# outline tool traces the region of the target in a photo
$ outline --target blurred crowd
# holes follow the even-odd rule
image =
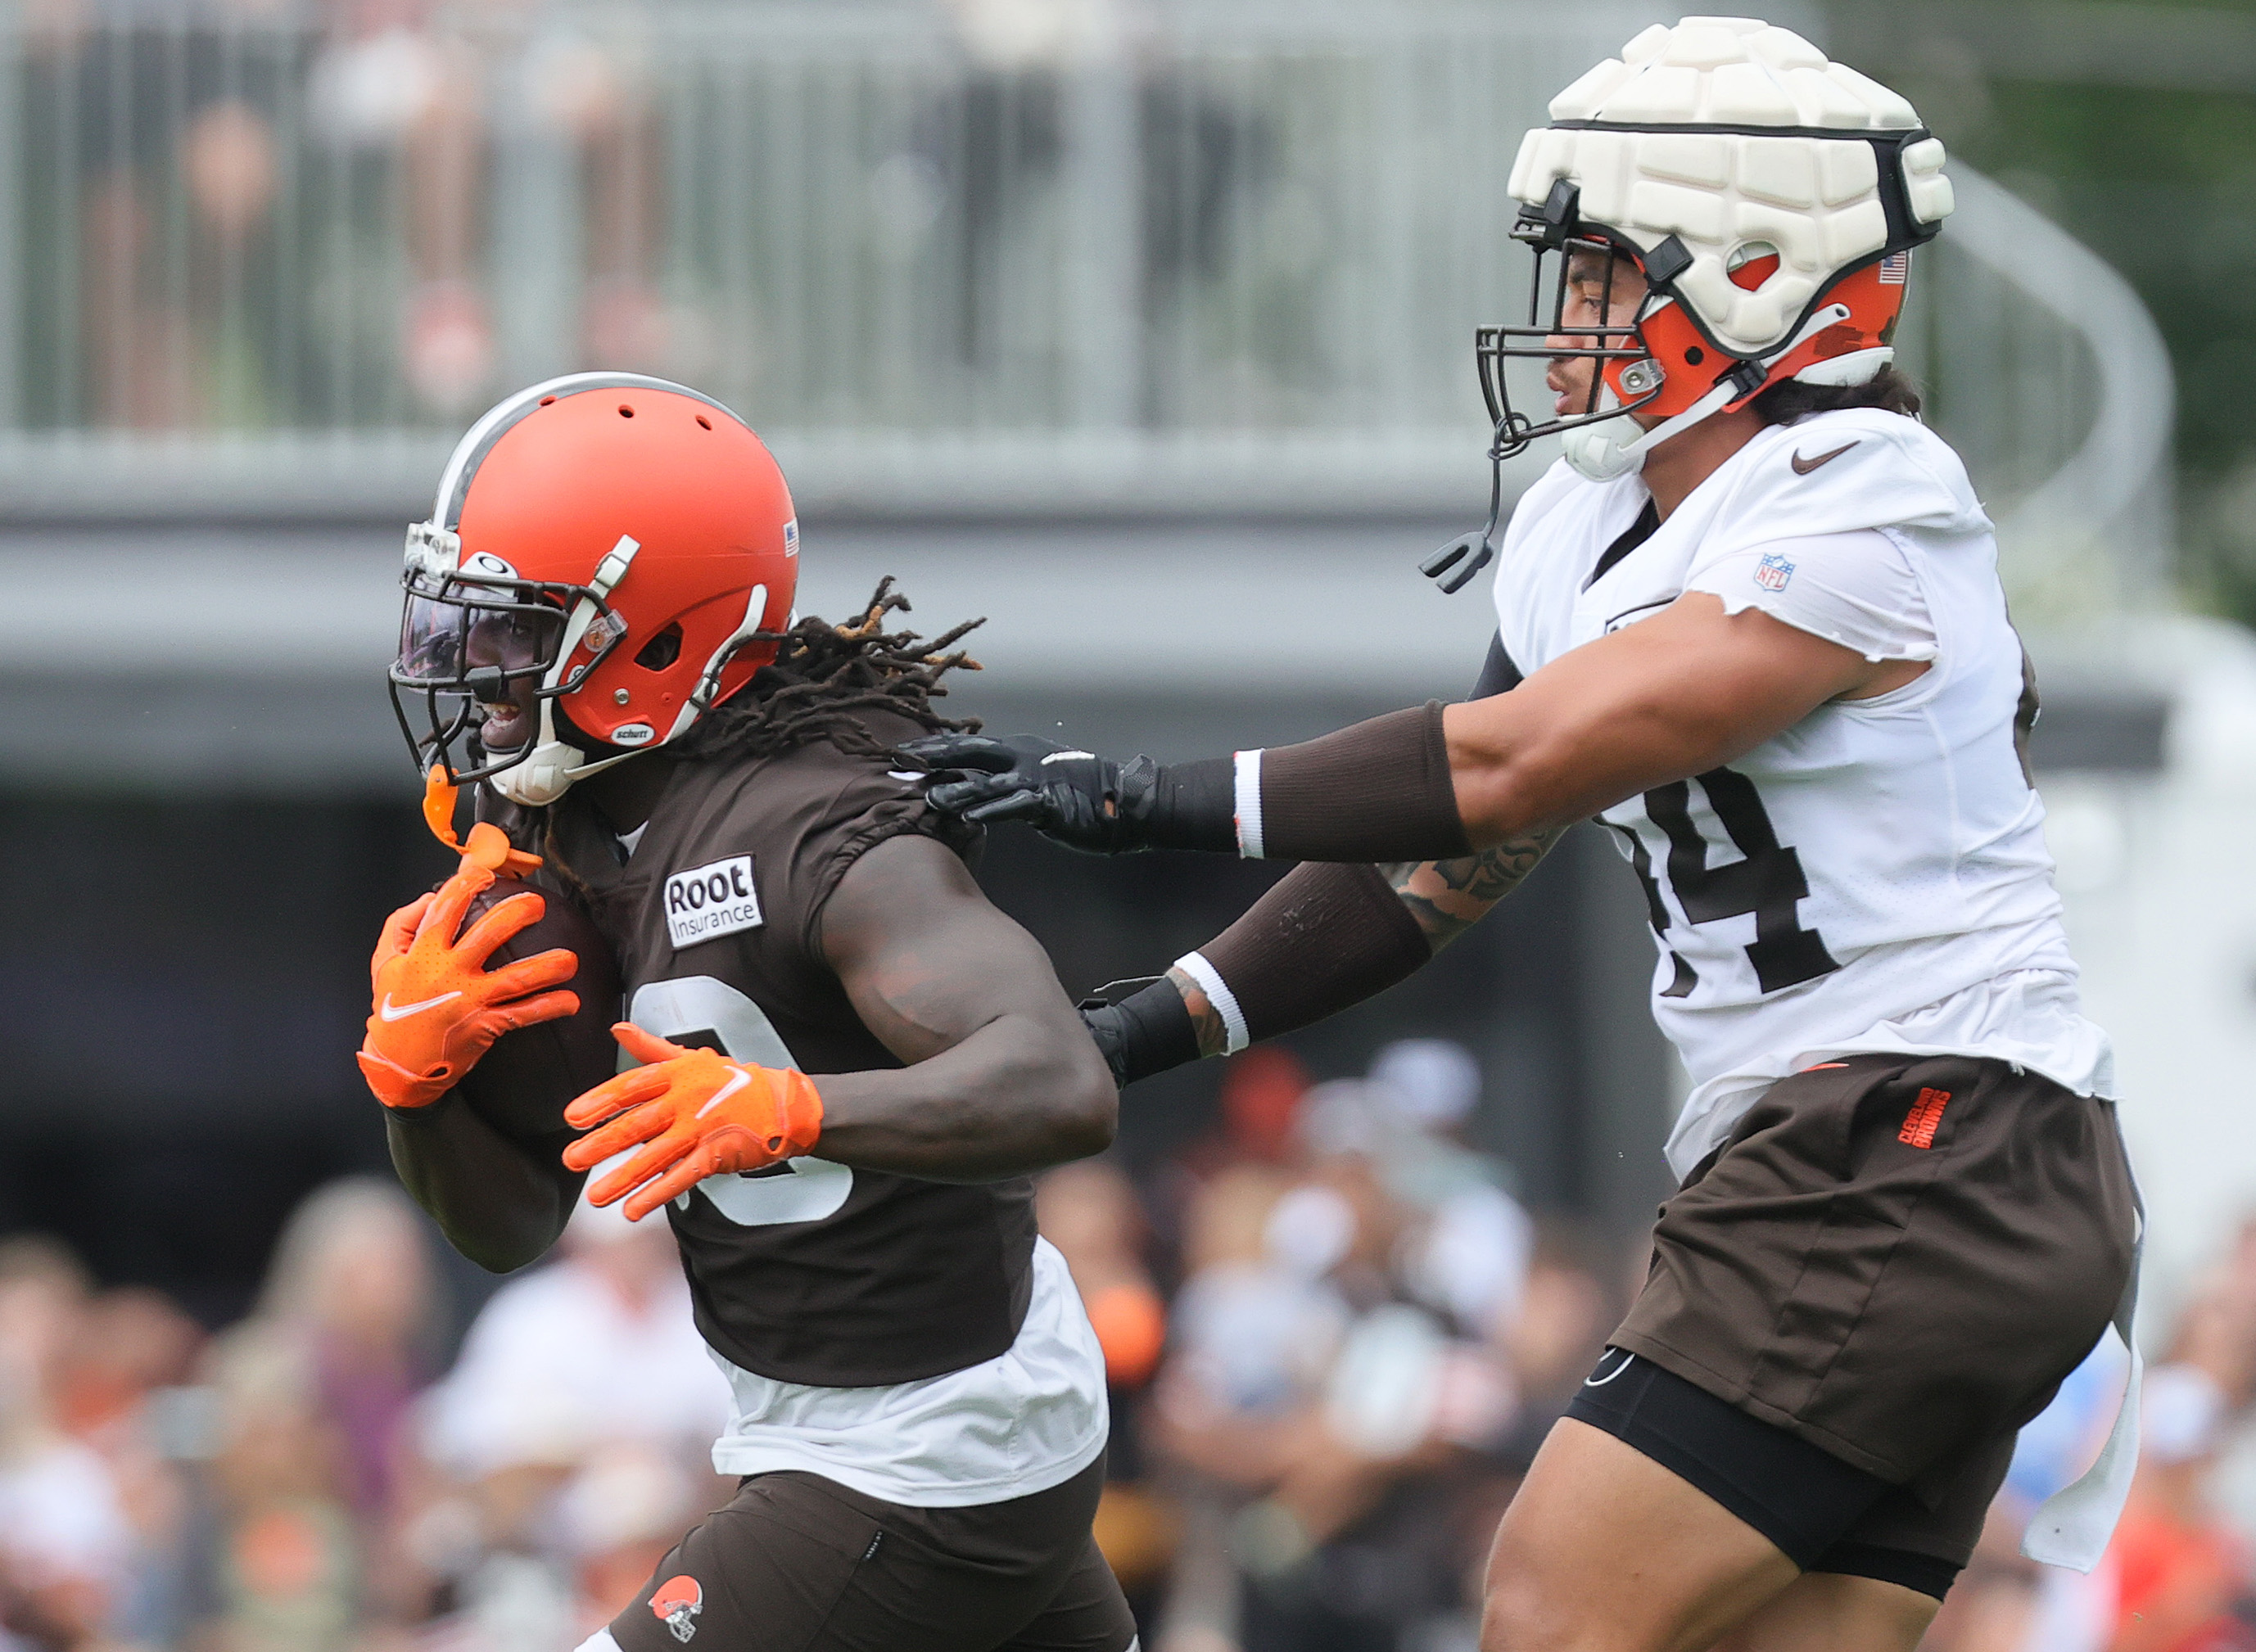
[[[33,209],[72,226],[71,243],[29,274],[75,290],[60,313],[76,318],[84,339],[50,341],[34,375],[91,423],[148,428],[286,422],[316,407],[361,418],[400,409],[350,405],[400,382],[416,413],[459,418],[484,397],[510,352],[485,282],[494,226],[551,181],[512,173],[499,151],[532,141],[563,156],[561,188],[580,255],[553,274],[549,348],[618,368],[673,364],[656,267],[659,153],[643,75],[535,0],[321,0],[309,7],[255,0],[95,5],[84,0],[30,0],[25,18],[35,147],[71,188]],[[515,186],[514,199],[497,199],[496,175]]]
[[[22,363],[29,423],[152,430],[457,423],[512,384],[582,367],[653,372],[718,386],[758,377],[808,315],[753,322],[767,239],[697,220],[715,196],[698,170],[745,121],[765,122],[763,146],[799,141],[771,130],[793,95],[766,93],[751,112],[725,118],[716,88],[667,80],[652,39],[654,5],[596,9],[544,0],[23,0],[25,215],[41,227],[42,250],[22,273],[25,299],[38,318]],[[824,165],[858,186],[798,236],[837,238],[856,267],[898,263],[940,235],[965,292],[926,323],[980,367],[1037,347],[990,293],[1034,199],[1051,193],[1066,145],[1059,77],[1115,10],[1103,0],[931,0],[939,37],[954,46],[962,83],[888,95],[915,112],[869,157],[842,126],[793,193],[835,193]],[[1144,88],[1152,148],[1146,283],[1154,293],[1217,260],[1231,192],[1248,184],[1254,134],[1228,111],[1159,78]],[[743,175],[717,197],[729,217],[750,220],[791,209]],[[831,340],[823,379],[834,399],[864,362]],[[709,112],[684,128],[677,105],[693,92]],[[726,264],[727,323],[713,289]],[[807,279],[786,256],[775,279]]]
[[[432,1230],[389,1180],[352,1177],[317,1190],[290,1220],[254,1312],[215,1333],[150,1290],[98,1287],[65,1248],[36,1234],[0,1241],[0,1652],[563,1652],[627,1602],[674,1538],[731,1491],[709,1467],[727,1390],[696,1334],[669,1232],[582,1207],[552,1258],[499,1285],[452,1350]],[[1457,1045],[1417,1039],[1382,1050],[1366,1077],[1316,1083],[1283,1051],[1251,1051],[1229,1065],[1215,1127],[1136,1176],[1110,1157],[1060,1168],[1038,1186],[1040,1225],[1071,1265],[1105,1354],[1115,1414],[1098,1533],[1156,1652],[1472,1652],[1486,1543],[1533,1453],[1598,1353],[1643,1265],[1633,1235],[1596,1236],[1522,1208],[1508,1166],[1468,1143],[1481,1074]],[[2256,1652],[2256,1553],[2226,1510],[2248,1504],[2244,1421],[2256,1407],[2256,1222],[2183,1297],[2144,1381],[2145,1458],[2112,1551],[2090,1578],[2034,1566],[2017,1553],[2027,1513],[2088,1464],[2115,1412],[2128,1360],[2110,1338],[2027,1430],[1980,1550],[1925,1643],[1944,1652]]]
[[[583,1207],[551,1261],[502,1285],[478,1313],[448,1370],[439,1373],[441,1297],[428,1225],[390,1181],[353,1177],[318,1190],[292,1218],[254,1313],[211,1336],[152,1291],[95,1289],[67,1251],[36,1236],[0,1241],[0,1648],[194,1648],[196,1652],[561,1652],[613,1615],[682,1530],[723,1498],[707,1452],[726,1414],[727,1391],[694,1330],[670,1233]]]
[[[1462,1140],[1480,1097],[1477,1065],[1456,1044],[1414,1040],[1383,1051],[1368,1078],[1311,1085],[1282,1051],[1249,1051],[1227,1075],[1217,1128],[1174,1156],[1141,1188],[1101,1161],[1054,1171],[1040,1188],[1041,1226],[1073,1264],[1108,1354],[1114,1387],[1113,1488],[1098,1534],[1158,1647],[1175,1652],[1354,1652],[1470,1645],[1486,1538],[1534,1447],[1597,1353],[1626,1279],[1622,1266],[1568,1227],[1538,1227],[1513,1197],[1508,1169]],[[1108,1301],[1130,1288],[1143,1292],[1154,1325],[1166,1293],[1164,1346],[1115,1328],[1135,1322]]]

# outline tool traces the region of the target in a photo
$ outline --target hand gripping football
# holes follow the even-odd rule
[[[620,997],[617,968],[590,923],[565,901],[551,902],[522,881],[541,861],[513,847],[497,826],[481,823],[461,842],[453,830],[455,789],[434,768],[423,810],[435,837],[462,855],[456,872],[436,890],[391,916],[370,962],[374,1002],[359,1063],[373,1093],[395,1109],[426,1107],[463,1082],[509,1034],[525,1035],[468,1087],[467,1100],[506,1135],[546,1136],[562,1129],[561,1105],[611,1070],[608,1029]]]
[[[548,891],[541,917],[502,941],[489,959],[489,968],[501,967],[559,950],[575,960],[575,972],[560,985],[577,1002],[576,1009],[501,1033],[454,1087],[471,1109],[504,1137],[529,1147],[546,1147],[571,1128],[562,1119],[565,1106],[617,1072],[617,1048],[610,1029],[620,1015],[623,993],[619,968],[608,944],[585,913],[567,896]],[[472,902],[469,917],[474,922],[533,886],[504,873]]]
[[[371,960],[372,1008],[358,1062],[372,1092],[388,1107],[410,1108],[430,1105],[452,1087],[502,1033],[575,1011],[579,1004],[570,993],[553,990],[577,971],[575,958],[555,950],[490,969],[485,966],[502,943],[538,921],[545,912],[544,897],[528,892],[516,895],[463,927],[472,902],[491,889],[509,847],[498,828],[483,826],[474,830],[458,870],[438,889],[394,913],[386,922]]]
[[[577,1009],[503,1032],[455,1086],[473,1110],[500,1134],[525,1146],[548,1149],[554,1137],[571,1129],[561,1115],[566,1104],[615,1073],[618,1061],[610,1028],[620,1014],[624,993],[621,971],[608,943],[585,912],[572,901],[550,895],[538,920],[504,938],[488,959],[493,969],[553,951],[568,952],[575,961],[575,973],[562,985],[578,1002]],[[473,899],[468,914],[473,922],[520,893],[539,893],[526,879],[543,864],[537,856],[511,848],[501,857],[491,886]],[[442,767],[434,764],[427,777],[423,812],[434,837],[451,848],[461,848],[453,826],[457,792]],[[493,848],[474,826],[471,840]]]

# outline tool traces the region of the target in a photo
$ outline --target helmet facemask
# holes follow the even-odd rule
[[[576,691],[624,637],[627,627],[605,601],[619,552],[606,559],[596,586],[523,579],[500,559],[481,552],[455,566],[460,546],[426,523],[410,531],[399,652],[387,676],[396,718],[422,772],[438,767],[454,785],[503,776],[547,747],[568,767],[577,767],[585,755],[557,742],[553,702]],[[486,730],[498,723],[512,736],[504,746],[489,745]],[[631,559],[632,541],[621,546]]]
[[[1453,539],[1426,559],[1421,568],[1449,594],[1462,588],[1493,558],[1502,509],[1502,464],[1545,435],[1562,435],[1568,462],[1590,481],[1606,482],[1637,471],[1650,450],[1716,413],[1741,407],[1781,376],[1806,376],[1810,382],[1864,383],[1893,353],[1865,347],[1892,334],[1909,255],[1905,250],[1872,260],[1822,292],[1791,332],[1768,348],[1744,356],[1721,348],[1672,285],[1686,258],[1674,236],[1642,253],[1620,232],[1579,220],[1579,189],[1563,179],[1555,182],[1542,208],[1526,207],[1513,234],[1535,252],[1528,325],[1477,329],[1476,365],[1493,424],[1491,507],[1484,530]],[[1514,405],[1506,368],[1517,361],[1523,376],[1538,362],[1590,362],[1590,387],[1576,402],[1538,421]],[[1779,260],[1768,243],[1751,243],[1730,277],[1735,285],[1754,285]],[[1596,320],[1567,315],[1576,288],[1604,280]],[[1641,296],[1625,302],[1615,297],[1616,278],[1626,266],[1646,283]],[[1852,352],[1858,366],[1830,376],[1815,359]],[[1642,412],[1626,437],[1597,426]],[[1523,408],[1549,385],[1538,380],[1520,395]],[[1547,280],[1545,260],[1555,252],[1558,262]]]
[[[1659,397],[1663,385],[1657,374],[1636,371],[1649,358],[1639,326],[1653,302],[1639,259],[1618,239],[1589,230],[1576,219],[1577,190],[1562,180],[1541,208],[1524,208],[1512,235],[1533,254],[1525,325],[1483,327],[1476,334],[1476,361],[1483,397],[1492,423],[1491,460],[1498,461],[1518,455],[1536,439],[1643,409]],[[1540,418],[1525,410],[1553,396],[1542,377],[1554,363],[1587,360],[1591,365],[1588,392],[1562,411],[1555,405]],[[1567,313],[1579,290],[1595,285],[1599,292],[1595,318]],[[1635,276],[1640,295],[1618,299],[1617,288],[1624,274]],[[1511,381],[1522,380],[1517,405]]]
[[[1477,328],[1475,355],[1483,398],[1491,421],[1491,497],[1485,527],[1448,543],[1421,566],[1449,594],[1462,588],[1492,559],[1502,507],[1502,466],[1540,438],[1568,433],[1643,410],[1661,397],[1664,377],[1644,341],[1639,324],[1660,300],[1645,282],[1644,261],[1621,239],[1583,225],[1578,217],[1579,189],[1560,179],[1541,207],[1524,206],[1511,235],[1533,254],[1524,323]],[[1553,364],[1576,360],[1590,363],[1588,389],[1562,408],[1547,380]],[[1578,289],[1595,285],[1599,292],[1596,316],[1568,315]],[[1642,290],[1637,296],[1616,296],[1622,276],[1633,273]]]

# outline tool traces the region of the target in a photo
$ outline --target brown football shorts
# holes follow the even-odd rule
[[[2108,1327],[2133,1265],[2137,1203],[2112,1106],[1993,1058],[1866,1055],[1821,1065],[1775,1083],[1660,1210],[1648,1281],[1611,1343],[1893,1487],[1840,1536],[1849,1546],[1903,1551],[1963,1566],[2007,1466],[2016,1431],[2040,1410]]]
[[[961,1508],[916,1508],[885,1502],[811,1473],[782,1471],[746,1477],[737,1497],[692,1530],[662,1563],[637,1599],[610,1624],[610,1642],[629,1652],[1132,1652],[1137,1628],[1117,1581],[1089,1534],[1105,1478],[1103,1458],[1063,1485],[1005,1502]]]

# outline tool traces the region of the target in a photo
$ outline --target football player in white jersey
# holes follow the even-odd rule
[[[1556,432],[1566,453],[1522,498],[1498,552],[1487,531],[1445,549],[1429,569],[1458,584],[1494,554],[1499,635],[1472,700],[1401,711],[1304,744],[1174,766],[1106,760],[1035,740],[941,735],[906,749],[934,769],[933,801],[982,819],[1020,819],[1084,849],[1202,848],[1303,862],[1228,931],[1090,1023],[1122,1080],[1305,1024],[1400,980],[1519,883],[1567,825],[1596,815],[1636,868],[1659,946],[1653,1006],[1695,1081],[1667,1149],[1681,1185],[1660,1213],[1648,1283],[1505,1516],[1491,1562],[1483,1645],[1491,1652],[1913,1648],[1970,1553],[2019,1429],[2129,1305],[2138,1217],[2115,1120],[2107,1039],[2082,1016],[2024,747],[2035,692],[1997,579],[1992,531],[1956,455],[1926,427],[1889,348],[1914,255],[1951,209],[1942,150],[1905,102],[1783,29],[1710,17],[1648,30],[1562,95],[1522,147],[1510,182],[1537,270],[1526,325],[1483,330],[1477,349],[1500,460]],[[2111,1527],[2133,1456],[2127,1415],[2101,1466],[2032,1524],[2032,1554],[2089,1568]],[[1537,364],[1551,404],[1532,414],[1511,376]]]

